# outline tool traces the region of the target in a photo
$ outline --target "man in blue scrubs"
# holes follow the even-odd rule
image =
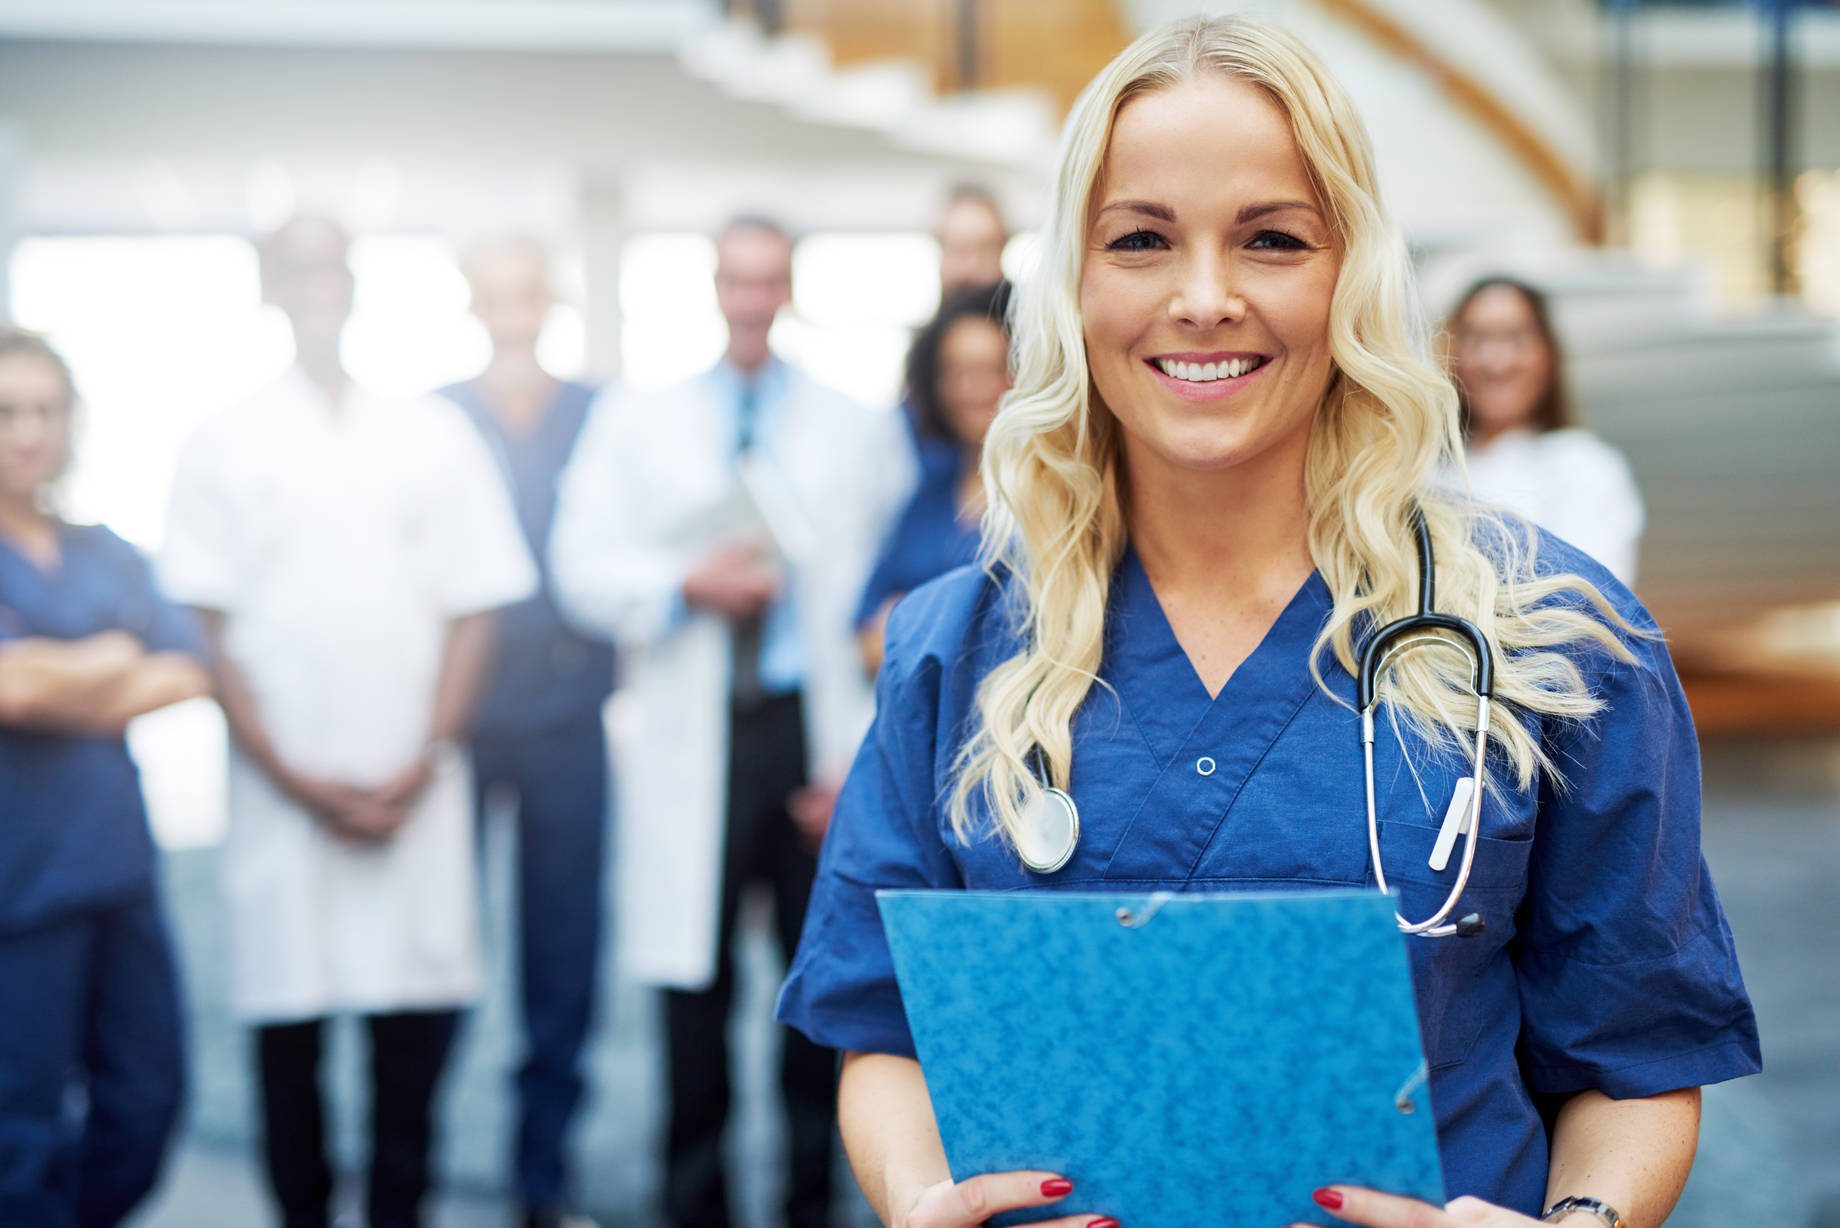
[[[597,983],[608,764],[600,711],[612,687],[613,654],[609,644],[566,627],[554,605],[545,563],[538,593],[500,613],[490,682],[474,719],[471,748],[481,815],[492,798],[510,793],[516,805],[518,926],[525,1049],[517,1077],[519,1112],[514,1157],[515,1178],[529,1228],[584,1223],[568,1216],[567,1133],[583,1093],[582,1054]],[[537,342],[554,302],[545,250],[532,240],[510,239],[479,247],[465,261],[473,311],[492,339],[491,361],[477,378],[442,390],[472,418],[498,461],[533,558],[545,560],[558,476],[572,453],[595,389],[551,376],[538,359]]]

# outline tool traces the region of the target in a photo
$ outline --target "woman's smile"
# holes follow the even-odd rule
[[[1174,395],[1193,401],[1211,401],[1229,398],[1245,388],[1266,369],[1271,360],[1265,355],[1241,352],[1182,352],[1156,356],[1144,362],[1152,374]]]

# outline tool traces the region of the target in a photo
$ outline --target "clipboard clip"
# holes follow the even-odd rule
[[[1141,928],[1151,920],[1172,897],[1172,892],[1155,892],[1150,896],[1144,909],[1139,913],[1121,905],[1116,909],[1115,916],[1119,924],[1126,928]]]
[[[1399,1112],[1410,1115],[1416,1112],[1416,1106],[1411,1096],[1428,1082],[1428,1063],[1422,1059],[1405,1083],[1395,1092],[1394,1103]]]

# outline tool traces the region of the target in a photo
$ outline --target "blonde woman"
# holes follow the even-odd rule
[[[964,1226],[1019,1207],[1066,1227],[1112,1228],[1079,1214],[1078,1172],[949,1176],[875,911],[876,887],[1221,890],[1370,883],[1353,667],[1369,630],[1417,609],[1416,511],[1435,549],[1438,608],[1471,618],[1494,644],[1497,717],[1488,731],[1490,781],[1465,905],[1489,920],[1476,937],[1409,941],[1451,1206],[1441,1209],[1323,1178],[1315,1200],[1338,1219],[1380,1227],[1529,1222],[1557,1202],[1556,1219],[1616,1218],[1646,1228],[1667,1216],[1691,1165],[1701,1085],[1759,1069],[1755,1024],[1698,844],[1697,754],[1689,716],[1654,622],[1607,571],[1555,539],[1522,537],[1439,493],[1435,472],[1458,455],[1456,394],[1409,327],[1407,261],[1378,201],[1370,144],[1346,97],[1309,52],[1271,27],[1225,18],[1183,22],[1145,35],[1099,75],[1070,116],[1039,273],[1015,316],[1019,373],[985,445],[990,569],[962,569],[914,592],[892,615],[876,724],[839,801],[800,952],[781,997],[780,1017],[844,1052],[839,1121],[860,1183],[885,1222],[900,1228]],[[1401,659],[1379,692],[1389,731],[1378,751],[1380,844],[1406,916],[1423,917],[1443,901],[1451,878],[1426,862],[1477,716],[1465,660],[1425,650]],[[1070,791],[1082,814],[1082,835],[1063,868],[1038,875],[1019,860],[1023,809],[1047,784]]]

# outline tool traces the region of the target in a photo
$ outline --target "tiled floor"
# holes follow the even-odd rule
[[[1840,746],[1726,743],[1708,749],[1705,846],[1732,922],[1763,1030],[1767,1073],[1757,1078],[1708,1090],[1700,1161],[1674,1224],[1692,1228],[1743,1222],[1782,1228],[1840,1228],[1840,961],[1834,958],[1840,877]],[[211,853],[193,850],[170,858],[173,899],[195,1007],[195,1087],[188,1141],[165,1188],[140,1228],[256,1228],[266,1222],[249,1149],[250,1118],[244,1040],[223,1011],[221,939]],[[608,1224],[645,1224],[652,1190],[651,1138],[657,1103],[657,1041],[650,996],[629,986],[609,985],[593,1060],[597,1094],[580,1136],[583,1202]],[[510,1221],[499,1193],[511,1038],[501,966],[498,993],[470,1022],[446,1103],[448,1194],[436,1219],[437,1228],[494,1228]],[[749,951],[746,1017],[735,1028],[743,1064],[744,1109],[735,1141],[746,1224],[769,1225],[775,1128],[765,1093],[770,1081],[763,1025],[775,976],[773,955],[757,932]],[[353,1036],[346,1033],[335,1051],[344,1154],[353,1155],[356,1130]]]

